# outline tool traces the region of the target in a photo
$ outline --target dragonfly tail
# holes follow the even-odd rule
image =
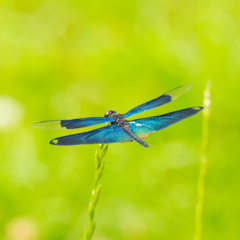
[[[148,147],[150,146],[142,139],[133,133],[129,128],[130,127],[120,127],[123,131],[123,132],[133,139],[134,140],[143,146],[147,148]]]

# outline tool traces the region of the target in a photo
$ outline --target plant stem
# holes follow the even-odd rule
[[[195,222],[196,220],[195,240],[200,240],[202,239],[203,227],[203,213],[205,198],[205,182],[207,170],[208,162],[207,154],[208,150],[209,132],[209,120],[211,111],[210,107],[211,103],[210,97],[211,83],[209,80],[204,91],[204,98],[203,102],[204,106],[203,115],[202,138],[201,156],[200,161],[200,171],[198,181],[198,200],[196,210]]]
[[[107,151],[108,147],[108,145],[106,144],[100,144],[96,151],[95,156],[95,168],[96,166],[95,178],[94,189],[93,189],[90,201],[88,208],[88,217],[89,219],[87,228],[85,228],[84,236],[84,240],[90,240],[92,236],[95,229],[94,214],[97,203],[99,199],[101,187],[101,184],[98,184],[98,183],[100,179],[104,168],[105,162],[103,159]]]

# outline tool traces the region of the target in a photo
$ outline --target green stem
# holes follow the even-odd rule
[[[201,150],[200,167],[200,171],[198,181],[198,200],[196,209],[196,213],[195,222],[196,220],[195,240],[200,240],[202,239],[203,227],[203,212],[205,200],[205,180],[207,171],[208,161],[207,154],[208,150],[209,132],[209,121],[211,110],[210,108],[211,102],[210,98],[211,82],[209,81],[206,86],[204,93],[204,102],[203,100],[204,105],[203,116],[202,137],[202,146]]]
[[[95,178],[94,189],[93,189],[90,201],[88,208],[88,217],[89,219],[87,228],[85,228],[84,236],[84,240],[90,240],[93,234],[95,229],[94,214],[97,203],[99,199],[101,187],[100,183],[99,185],[98,183],[102,175],[103,170],[104,168],[105,162],[103,159],[107,151],[108,147],[108,145],[106,144],[100,144],[95,154],[95,168],[96,166]]]

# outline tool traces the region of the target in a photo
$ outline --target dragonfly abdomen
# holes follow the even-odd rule
[[[128,126],[122,127],[118,126],[123,130],[123,132],[133,139],[134,140],[140,144],[145,147],[149,147],[149,145],[142,139],[136,135],[130,130]]]

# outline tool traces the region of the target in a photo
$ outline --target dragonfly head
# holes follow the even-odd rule
[[[116,111],[110,110],[106,112],[104,116],[107,117],[112,117],[115,113],[116,115]]]

